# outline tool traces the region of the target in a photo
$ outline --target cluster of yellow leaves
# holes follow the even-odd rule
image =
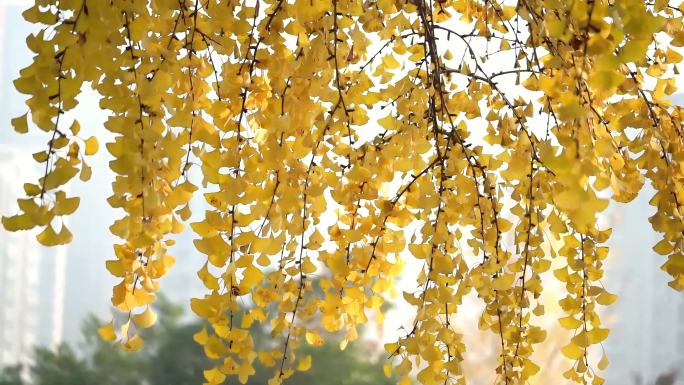
[[[254,372],[254,360],[274,369],[271,385],[311,366],[311,357],[296,357],[301,341],[320,346],[323,332],[344,332],[342,347],[359,336],[357,329],[372,311],[382,323],[382,307],[408,258],[422,263],[415,292],[403,296],[416,310],[413,324],[399,340],[387,345],[402,385],[414,374],[424,385],[465,384],[462,365],[466,348],[452,321],[465,295],[474,291],[485,305],[478,326],[495,334],[500,343],[497,384],[525,384],[540,368],[531,358],[536,344],[544,342],[547,333],[531,321],[545,314],[539,299],[546,281],[554,277],[567,285],[560,324],[576,333],[560,351],[574,363],[564,376],[577,383],[601,384],[605,357],[594,367],[588,364],[589,351],[609,335],[598,319],[598,305],[610,305],[616,298],[600,285],[610,230],[597,227],[597,217],[611,200],[632,201],[648,177],[654,189],[652,227],[665,235],[653,249],[669,258],[663,266],[676,290],[684,289],[683,211],[684,193],[682,110],[668,102],[684,43],[683,6],[672,1],[651,2],[594,0],[559,1],[393,0],[112,0],[38,0],[23,16],[44,28],[26,39],[36,58],[14,84],[28,98],[29,113],[11,120],[16,132],[25,133],[34,125],[49,135],[48,149],[33,156],[46,167],[38,184],[25,184],[27,198],[19,200],[20,213],[2,220],[9,231],[43,227],[37,239],[46,246],[67,243],[73,236],[63,224],[55,231],[55,217],[71,214],[80,202],[59,189],[77,174],[86,182],[91,172],[82,157],[98,151],[97,138],[80,139],[78,121],[65,130],[59,117],[76,106],[76,97],[85,81],[101,96],[100,107],[109,112],[105,128],[116,136],[106,147],[114,159],[109,166],[117,174],[108,203],[125,213],[110,228],[121,240],[106,268],[122,281],[113,288],[112,303],[128,316],[100,328],[102,338],[134,351],[144,344],[136,330],[152,326],[157,318],[150,308],[162,277],[175,262],[166,250],[191,216],[189,203],[199,189],[210,208],[192,226],[196,248],[208,259],[197,275],[209,292],[191,302],[192,310],[208,323],[194,338],[217,365],[203,373],[207,384],[218,384],[233,375],[243,384]],[[253,327],[269,328],[276,343],[258,350],[249,330]],[[563,242],[559,255],[543,247],[550,236]],[[565,267],[548,272],[557,257]]]
[[[75,119],[67,129],[61,119],[64,113],[75,108],[78,103],[76,98],[84,81],[88,80],[83,70],[87,50],[79,41],[80,32],[74,23],[62,23],[55,13],[35,6],[23,13],[28,22],[50,25],[54,27],[29,36],[26,40],[28,48],[35,54],[33,63],[21,71],[21,77],[13,82],[17,90],[30,96],[26,102],[30,110],[30,123],[28,113],[10,120],[15,132],[26,134],[31,124],[48,133],[47,149],[33,154],[34,161],[44,164],[44,175],[35,183],[24,183],[26,198],[18,200],[20,214],[2,218],[3,226],[9,231],[28,230],[39,226],[42,230],[37,236],[37,241],[46,246],[54,246],[69,243],[72,239],[72,234],[60,217],[74,213],[81,200],[77,197],[68,197],[62,187],[80,173],[80,180],[87,181],[90,177],[90,169],[83,156],[96,154],[99,145],[95,137],[84,139],[79,137],[80,125]],[[73,10],[70,20],[75,21],[81,16],[75,2],[64,2]]]

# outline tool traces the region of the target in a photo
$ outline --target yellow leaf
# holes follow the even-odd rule
[[[608,337],[609,333],[609,329],[595,328],[594,329],[588,332],[587,335],[588,339],[591,344],[597,344],[603,341]]]
[[[88,155],[93,155],[97,152],[99,148],[99,144],[97,138],[94,136],[89,137],[85,142],[85,154]]]
[[[396,354],[400,346],[398,343],[386,343],[384,346],[385,351],[389,354],[392,355]]]
[[[432,249],[432,245],[430,244],[409,244],[408,246],[409,250],[413,255],[416,258],[420,259],[424,259],[428,257]]]
[[[202,328],[202,330],[198,332],[193,335],[193,340],[197,343],[201,345],[205,345],[207,342],[209,337],[206,328]]]
[[[315,331],[307,331],[305,335],[305,340],[306,338],[307,343],[313,346],[321,346],[325,343],[324,342],[323,338]]]
[[[509,221],[503,218],[501,218],[498,220],[499,230],[502,232],[506,232],[511,229],[512,225],[513,224]]]
[[[540,367],[530,360],[526,358],[524,365],[523,372],[523,376],[527,378],[534,376],[535,374],[539,372],[540,368]]]
[[[596,302],[602,305],[610,305],[616,301],[617,299],[617,295],[613,294],[610,293],[605,290],[603,290],[596,299]]]
[[[310,369],[312,363],[312,359],[310,355],[308,355],[303,358],[299,360],[297,370],[300,371],[306,371]]]
[[[243,272],[243,278],[239,285],[240,289],[240,295],[244,295],[248,293],[257,284],[263,279],[264,273],[258,268],[250,264]]]
[[[248,380],[249,376],[255,373],[255,369],[250,364],[245,362],[241,365],[240,366],[238,370],[238,378],[240,383],[242,384],[246,384]]]
[[[114,341],[116,338],[116,334],[113,327],[113,323],[111,322],[106,325],[99,328],[98,329],[98,335],[104,340],[110,342]]]
[[[60,186],[66,183],[74,177],[79,170],[70,163],[70,162],[63,158],[60,158],[56,160],[54,169],[45,176],[40,178],[41,183],[43,183],[44,190],[50,190]]]
[[[567,329],[576,329],[582,325],[582,321],[578,320],[572,316],[568,316],[559,319],[559,324],[560,322],[561,326]]]
[[[547,332],[539,327],[533,326],[529,328],[528,337],[530,341],[530,342],[534,344],[543,342],[546,338],[547,334]]]
[[[71,131],[73,135],[78,135],[78,134],[80,131],[80,125],[78,121],[74,120],[71,126],[70,127],[70,131]]]
[[[28,196],[37,196],[39,195],[41,191],[40,186],[30,183],[25,183],[23,187],[25,192]]]
[[[309,249],[314,250],[318,250],[324,241],[324,238],[321,233],[317,230],[316,229],[310,237],[309,236],[309,241],[306,247]]]
[[[89,181],[92,175],[92,171],[91,167],[84,163],[83,163],[79,177],[81,181]]]
[[[400,64],[392,54],[387,54],[389,55],[384,56],[382,60],[382,65],[387,69],[396,69],[400,67]]]
[[[570,343],[562,348],[561,347],[561,352],[568,358],[573,360],[577,360],[583,357],[585,351],[579,347],[579,346],[572,342],[570,342]]]
[[[56,194],[56,200],[55,205],[52,212],[56,215],[67,215],[71,214],[76,211],[79,205],[80,201],[79,197],[66,198],[66,194],[62,191],[58,191]]]
[[[282,378],[283,376],[278,375],[280,374],[276,374],[275,376],[268,380],[267,385],[281,385],[282,383]]]
[[[258,265],[262,267],[266,267],[270,265],[271,262],[269,256],[263,253],[257,258],[257,260],[256,261]]]
[[[36,236],[36,238],[42,245],[47,246],[52,246],[61,245],[69,243],[72,239],[72,235],[65,225],[63,224],[59,233],[56,233],[53,228],[52,225],[48,225],[41,233]]]
[[[392,374],[392,363],[388,361],[383,366],[383,371],[386,378],[391,378]]]
[[[667,62],[672,64],[673,63],[677,63],[681,62],[683,58],[681,54],[680,54],[676,51],[668,47],[666,57]]]
[[[310,274],[316,272],[317,269],[315,265],[311,262],[310,258],[307,257],[303,259],[301,269],[302,267],[302,271],[306,274]]]
[[[105,262],[106,268],[113,276],[118,277],[123,277],[127,274],[127,270],[120,260],[108,260]]]
[[[12,231],[27,230],[31,229],[37,225],[33,220],[32,222],[31,216],[27,214],[18,215],[7,217],[2,216],[2,223],[4,228],[8,231]]]
[[[123,344],[123,348],[125,351],[129,351],[134,352],[139,351],[144,346],[144,342],[142,338],[136,333],[131,337]]]
[[[571,339],[572,343],[573,343],[582,348],[587,348],[591,343],[588,337],[588,333],[584,330],[583,330],[578,333]]]
[[[152,310],[149,305],[145,310],[145,311],[141,313],[134,316],[133,320],[138,327],[143,328],[148,328],[152,326],[157,320],[157,316]]]
[[[515,279],[515,274],[509,273],[500,275],[492,280],[491,285],[492,289],[499,291],[506,290],[511,288]]]
[[[219,288],[218,279],[214,276],[208,271],[208,263],[205,263],[203,267],[199,270],[197,274],[201,281],[204,283],[205,287],[211,290],[218,290]]]
[[[600,360],[597,365],[597,367],[601,370],[605,370],[607,367],[609,363],[608,359],[604,351]]]
[[[226,376],[217,368],[214,368],[209,370],[205,370],[203,373],[205,378],[209,384],[219,384],[224,382]]]
[[[28,133],[27,114],[23,115],[18,117],[11,120],[11,124],[14,128],[15,131],[19,133]]]
[[[667,255],[672,252],[673,248],[673,246],[671,242],[666,239],[661,239],[653,248],[653,250],[660,255]]]
[[[39,151],[41,152],[34,153],[33,156],[34,160],[39,163],[42,163],[48,160],[48,157],[46,152],[44,151]]]

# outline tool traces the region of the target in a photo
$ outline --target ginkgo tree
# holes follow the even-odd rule
[[[10,121],[16,131],[42,130],[48,143],[33,157],[45,168],[41,179],[24,184],[26,197],[18,200],[18,213],[1,219],[7,231],[38,229],[37,241],[48,246],[68,243],[73,237],[62,219],[77,210],[80,198],[68,196],[63,187],[76,177],[88,182],[92,172],[86,157],[98,152],[98,136],[83,137],[74,116],[82,89],[89,86],[98,94],[111,141],[105,145],[115,177],[108,203],[122,213],[109,230],[120,239],[105,267],[121,281],[113,288],[112,303],[122,314],[99,331],[102,337],[130,351],[144,346],[138,330],[152,326],[157,318],[150,307],[162,278],[176,260],[166,250],[188,223],[196,235],[195,246],[207,259],[198,275],[208,294],[190,301],[193,311],[208,322],[194,337],[216,365],[204,373],[206,384],[219,384],[233,375],[243,384],[254,372],[255,359],[274,370],[271,385],[280,384],[296,370],[307,370],[313,361],[296,353],[301,343],[320,344],[326,332],[340,332],[351,342],[371,311],[379,316],[399,274],[415,275],[418,289],[403,296],[415,309],[414,321],[402,337],[386,346],[402,385],[414,374],[422,385],[466,383],[461,364],[466,350],[454,321],[464,296],[475,292],[484,305],[479,324],[498,338],[497,384],[525,384],[540,368],[530,358],[547,333],[534,322],[545,313],[538,300],[547,281],[559,279],[567,290],[559,302],[566,315],[558,322],[575,333],[560,351],[569,359],[565,377],[577,383],[599,385],[608,359],[594,360],[609,332],[601,323],[598,310],[616,299],[601,283],[611,229],[599,227],[597,218],[610,201],[629,202],[648,180],[653,188],[651,226],[663,236],[653,249],[667,258],[662,267],[676,290],[684,289],[684,141],[682,109],[670,103],[684,42],[682,1],[602,0],[39,0],[22,15],[38,29],[25,40],[35,56],[13,85],[27,97],[28,112]],[[270,330],[274,343],[257,352],[249,329],[255,322]],[[210,208],[191,221],[191,199],[205,200]],[[557,249],[547,247],[551,237],[563,245]],[[401,271],[408,262],[423,269]],[[319,279],[320,290],[312,290],[312,277]]]

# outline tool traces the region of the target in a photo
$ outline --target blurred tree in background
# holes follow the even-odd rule
[[[204,370],[211,367],[210,360],[204,355],[202,347],[193,341],[193,336],[202,326],[199,321],[185,319],[182,306],[170,303],[166,300],[159,300],[156,307],[160,317],[159,327],[146,330],[146,349],[133,353],[123,351],[100,339],[96,330],[103,322],[92,315],[85,321],[83,327],[84,345],[80,351],[65,343],[54,350],[37,346],[34,355],[34,363],[28,369],[31,382],[22,379],[22,367],[6,367],[0,374],[0,385],[25,385],[29,383],[42,385],[196,385]],[[383,375],[383,356],[375,363],[363,349],[361,342],[349,345],[341,352],[335,338],[328,338],[323,345],[302,347],[303,353],[315,356],[317,364],[309,371],[296,373],[290,381],[297,384],[338,385],[389,385],[397,382]],[[258,366],[255,374],[249,378],[249,385],[266,385],[271,373]],[[270,339],[269,332],[256,326],[253,330],[257,343],[267,343]]]

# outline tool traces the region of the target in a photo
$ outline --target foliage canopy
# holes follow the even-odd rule
[[[676,290],[684,288],[683,236],[684,154],[681,108],[670,104],[684,40],[682,1],[534,0],[251,0],[38,0],[23,16],[42,28],[26,40],[35,57],[14,85],[28,97],[28,113],[11,121],[21,134],[34,127],[47,133],[46,149],[33,155],[46,168],[40,180],[25,184],[26,198],[19,200],[20,213],[1,219],[7,230],[41,229],[37,240],[47,246],[67,243],[73,237],[61,218],[76,211],[80,198],[67,196],[62,187],[76,176],[87,182],[92,172],[85,159],[99,150],[97,137],[79,137],[80,124],[68,117],[85,85],[91,85],[108,117],[104,128],[116,137],[105,146],[114,159],[109,166],[117,174],[108,203],[124,213],[110,228],[121,240],[106,268],[122,281],[113,288],[112,303],[126,315],[99,330],[101,337],[132,351],[144,346],[139,331],[156,323],[151,307],[159,281],[175,262],[166,249],[190,218],[190,199],[201,194],[211,208],[192,225],[196,247],[208,260],[198,274],[209,294],[191,301],[192,310],[211,324],[193,337],[217,365],[203,373],[207,384],[217,384],[234,375],[243,383],[254,373],[254,360],[274,369],[273,385],[312,365],[310,356],[295,356],[301,343],[322,344],[320,333],[307,321],[319,317],[325,331],[344,331],[347,341],[357,339],[357,329],[373,310],[381,320],[381,307],[407,260],[420,260],[416,291],[403,296],[416,309],[415,320],[403,338],[387,346],[402,384],[414,369],[422,385],[466,383],[460,366],[466,349],[452,322],[464,296],[475,291],[485,306],[479,324],[500,338],[498,384],[523,384],[540,369],[529,357],[547,333],[534,322],[545,313],[537,301],[548,279],[565,283],[561,325],[576,332],[561,350],[571,363],[565,377],[578,383],[601,384],[606,358],[591,364],[588,357],[608,335],[597,313],[599,305],[610,305],[616,298],[601,285],[610,229],[598,226],[597,215],[612,201],[632,201],[648,179],[655,192],[650,203],[658,208],[650,222],[663,236],[653,249],[668,258],[663,266]],[[265,324],[284,342],[257,350],[248,329],[255,322]],[[321,276],[322,295],[311,289],[312,276]],[[243,311],[239,302],[248,299],[255,306]],[[560,248],[548,247],[551,239],[560,241]]]

